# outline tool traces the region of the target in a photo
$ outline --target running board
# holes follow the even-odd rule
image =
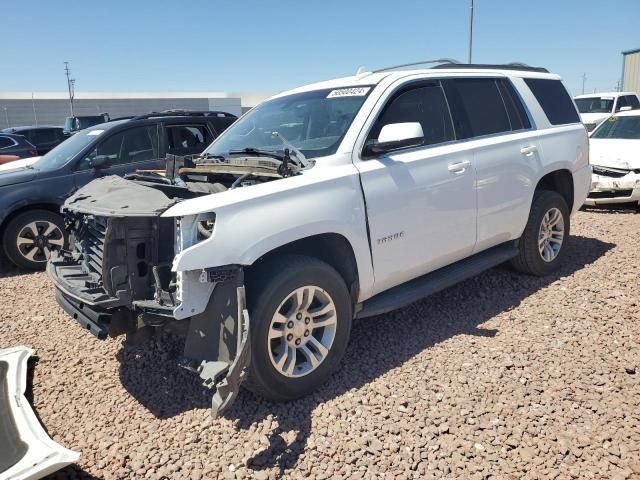
[[[385,291],[363,302],[361,310],[355,314],[355,318],[363,318],[383,314],[405,306],[471,277],[500,264],[518,255],[518,240],[504,243],[442,268]]]

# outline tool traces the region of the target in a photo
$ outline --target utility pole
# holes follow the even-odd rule
[[[3,107],[3,108],[5,115],[6,125],[8,129],[10,127],[9,123],[8,110],[6,106]]]
[[[38,126],[38,123],[36,109],[35,105],[34,92],[32,92],[32,104],[34,116],[35,126]]]
[[[70,78],[69,62],[64,61],[65,68],[65,72],[67,80],[68,90],[69,94],[69,98],[71,117],[75,116],[74,113],[73,103],[75,92],[74,87],[75,83],[75,79]]]
[[[469,29],[469,34],[468,57],[468,63],[471,64],[472,62],[472,55],[473,33],[473,26],[474,4],[474,0],[470,0],[470,6]]]
[[[582,80],[582,94],[586,93],[585,92],[585,87],[586,77],[587,79],[586,73],[583,73]]]

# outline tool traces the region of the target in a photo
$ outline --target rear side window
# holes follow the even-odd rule
[[[549,121],[553,125],[561,125],[566,124],[579,123],[580,119],[573,102],[567,91],[559,80],[525,78],[524,80],[530,89],[545,113]]]
[[[502,96],[495,79],[487,78],[462,78],[460,79],[449,79],[444,82],[447,95],[452,111],[456,128],[457,137],[461,139],[512,131],[510,119]]]
[[[452,122],[444,92],[439,82],[434,82],[413,87],[398,94],[388,103],[383,112],[377,120],[369,134],[368,141],[377,139],[383,126],[395,123],[419,122],[423,129],[425,145],[431,145],[450,141],[455,139]]]
[[[16,145],[16,142],[12,139],[10,137],[0,136],[0,149],[10,147]]]
[[[30,140],[31,140],[37,144],[40,143],[45,143],[56,142],[57,140],[56,129],[38,129],[31,132]]]
[[[167,135],[168,149],[169,153],[181,155],[195,154],[202,153],[212,140],[205,126],[201,125],[181,125],[179,126],[166,126]]]
[[[636,109],[640,108],[640,102],[636,96],[632,95],[630,96],[628,96],[628,100],[629,104],[632,108],[632,109]]]

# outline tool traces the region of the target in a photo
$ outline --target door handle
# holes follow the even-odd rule
[[[527,145],[529,146],[525,146],[520,149],[520,153],[526,156],[530,156],[534,154],[538,149],[536,145]]]
[[[463,173],[466,169],[466,168],[470,167],[471,163],[468,159],[464,161],[456,162],[448,164],[448,171],[454,173]]]

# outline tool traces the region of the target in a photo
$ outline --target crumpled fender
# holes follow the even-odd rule
[[[38,479],[77,461],[81,454],[65,448],[52,440],[43,429],[25,396],[27,377],[27,362],[34,350],[22,346],[0,350],[0,480],[21,480]]]

